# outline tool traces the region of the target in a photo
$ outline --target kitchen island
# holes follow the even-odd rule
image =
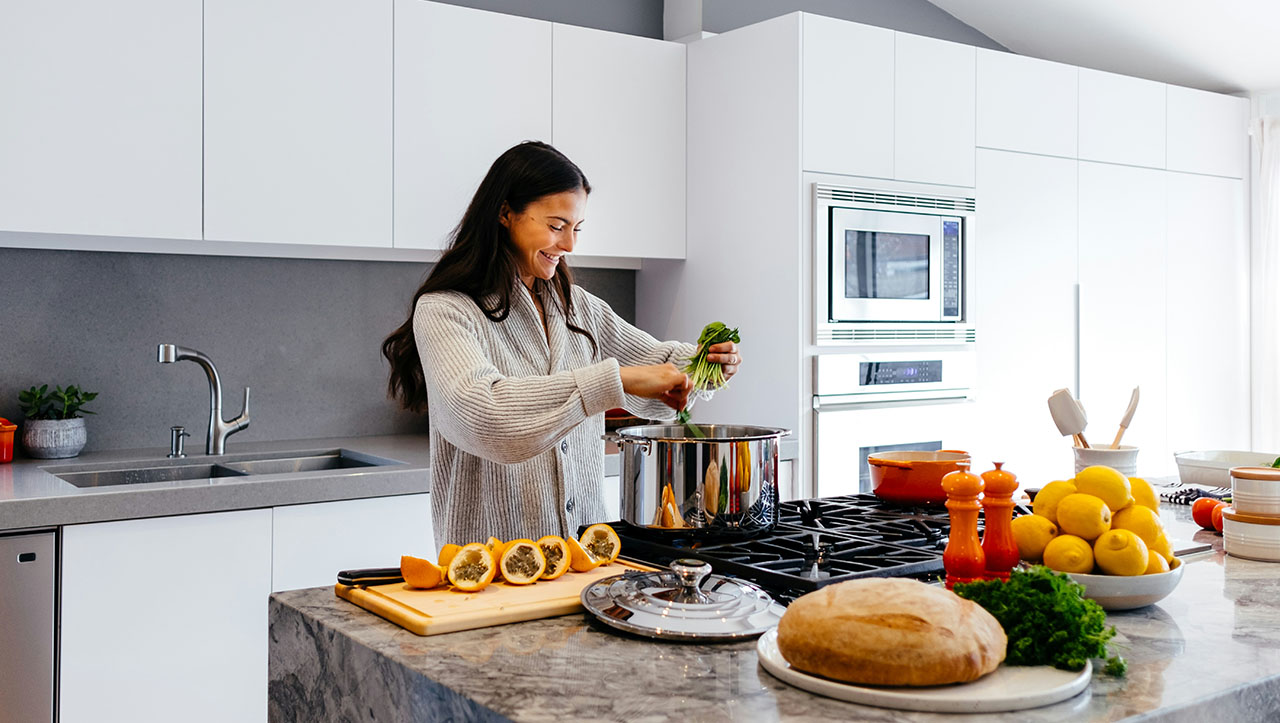
[[[272,594],[270,610],[269,707],[271,721],[588,720],[803,720],[934,721],[956,716],[877,709],[816,696],[775,679],[758,665],[755,642],[698,645],[660,642],[623,635],[589,620],[584,614],[421,638],[336,597],[331,587],[323,587]],[[1213,544],[1213,550],[1185,558],[1184,576],[1177,590],[1157,605],[1107,616],[1118,632],[1114,645],[1130,664],[1126,678],[1116,679],[1095,672],[1088,691],[1054,706],[1003,714],[982,714],[981,720],[1034,721],[1115,721],[1129,719],[1171,721],[1263,721],[1280,719],[1280,566],[1225,556],[1219,536],[1194,527],[1187,507],[1166,505],[1162,515],[1173,538]]]

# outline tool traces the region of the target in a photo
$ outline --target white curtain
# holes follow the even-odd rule
[[[1252,450],[1280,453],[1280,116],[1263,116],[1255,121],[1252,135],[1259,150],[1260,163],[1257,178],[1258,226],[1252,236],[1251,261],[1252,317],[1251,329],[1252,367]]]

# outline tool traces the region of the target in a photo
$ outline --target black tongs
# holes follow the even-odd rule
[[[348,586],[369,586],[396,583],[405,581],[398,566],[393,568],[375,568],[348,570],[337,572],[337,583]]]

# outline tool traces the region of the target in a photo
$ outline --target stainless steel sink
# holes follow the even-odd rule
[[[358,470],[381,466],[403,464],[396,460],[378,457],[346,449],[331,449],[281,452],[269,454],[243,454],[219,456],[217,463],[207,459],[183,461],[159,460],[142,463],[112,463],[94,466],[64,466],[43,468],[48,472],[78,487],[94,487],[225,478],[240,478],[256,475],[283,474],[337,470]]]
[[[59,473],[55,475],[77,487],[96,487],[118,485],[164,482],[246,476],[245,472],[217,464],[186,464],[188,465],[154,466],[150,467],[106,470],[95,470]]]

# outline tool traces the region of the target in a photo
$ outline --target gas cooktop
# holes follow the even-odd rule
[[[865,577],[905,577],[931,581],[944,575],[942,557],[949,531],[949,517],[944,505],[908,506],[886,502],[870,494],[782,502],[777,527],[748,537],[706,538],[666,531],[650,531],[612,522],[622,541],[622,554],[630,559],[663,566],[678,558],[695,558],[708,562],[717,574],[745,579],[760,585],[784,603],[827,584]]]

